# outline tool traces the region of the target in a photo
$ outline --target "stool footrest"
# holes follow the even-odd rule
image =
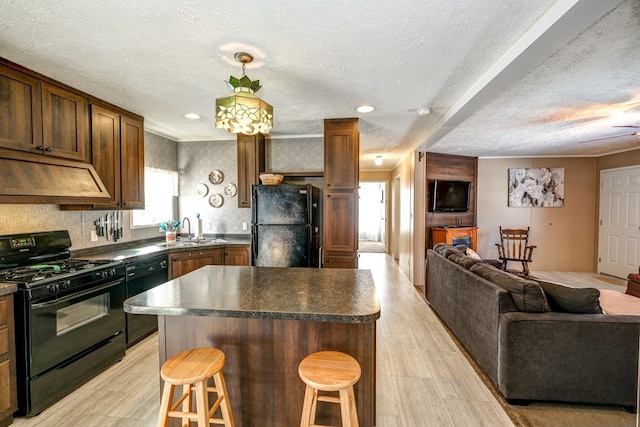
[[[317,400],[318,401],[334,403],[340,403],[340,397],[322,395],[318,395]]]

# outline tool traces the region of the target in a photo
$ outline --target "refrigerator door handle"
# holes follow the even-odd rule
[[[258,244],[257,227],[254,226],[254,228],[252,234],[252,253],[253,251],[252,257],[253,262],[257,259],[258,253]]]

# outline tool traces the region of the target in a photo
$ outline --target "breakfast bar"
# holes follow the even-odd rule
[[[216,347],[226,354],[224,372],[236,426],[284,426],[299,425],[305,387],[298,375],[298,365],[308,354],[325,350],[341,351],[354,357],[362,367],[362,375],[355,387],[358,415],[361,426],[375,426],[376,342],[376,321],[380,315],[380,306],[370,270],[218,266],[206,266],[126,300],[124,306],[125,311],[132,314],[153,314],[158,316],[159,336],[159,361],[161,365],[170,357],[189,348],[200,347]],[[339,424],[340,418],[336,405],[320,403],[317,422]]]

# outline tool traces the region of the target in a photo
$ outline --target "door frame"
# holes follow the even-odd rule
[[[597,231],[598,246],[597,249],[597,272],[600,274],[605,274],[612,275],[609,273],[603,273],[601,268],[602,264],[601,260],[605,249],[605,244],[606,240],[602,238],[603,213],[602,210],[603,205],[607,202],[604,198],[604,174],[611,173],[636,170],[638,175],[640,175],[640,166],[635,165],[633,166],[628,166],[616,168],[604,169],[600,170],[599,183],[598,214]],[[622,237],[629,237],[628,234]],[[636,273],[635,268],[634,271],[629,272]],[[626,274],[625,277],[620,277],[625,280]]]

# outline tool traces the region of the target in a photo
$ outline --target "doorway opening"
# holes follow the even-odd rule
[[[361,182],[359,192],[359,206],[358,210],[359,214],[359,244],[358,248],[359,252],[372,253],[386,253],[386,182]]]

